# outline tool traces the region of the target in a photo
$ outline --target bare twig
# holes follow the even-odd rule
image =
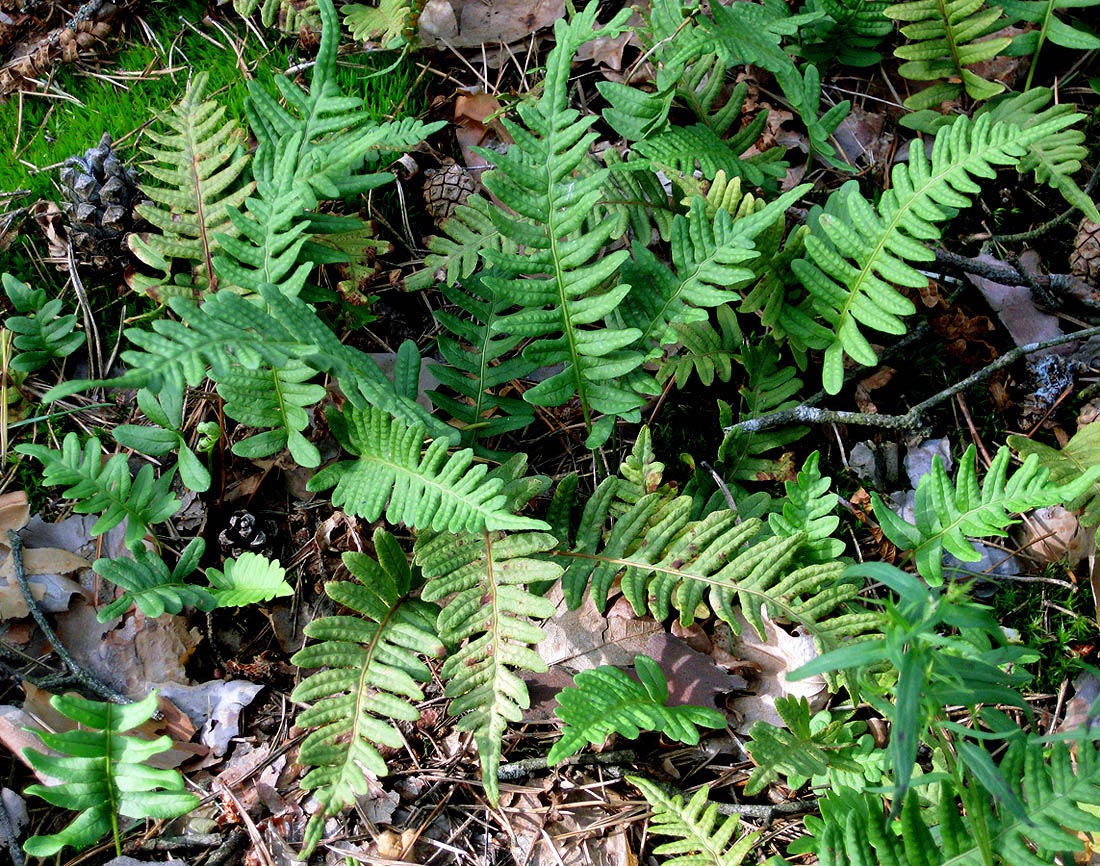
[[[888,429],[918,429],[923,426],[923,416],[928,410],[992,376],[997,371],[1011,365],[1026,355],[1072,342],[1083,341],[1100,334],[1100,327],[1093,327],[1053,339],[1030,344],[1012,349],[980,370],[916,405],[903,415],[887,415],[822,409],[804,404],[743,421],[725,428],[727,434],[732,431],[755,433],[789,424],[806,423],[828,423],[849,424]]]
[[[73,679],[88,690],[114,703],[123,704],[131,703],[129,699],[102,682],[76,662],[64,646],[48,623],[32,593],[26,576],[23,558],[23,541],[16,531],[9,530],[8,534],[14,575],[23,595],[32,617],[70,673]]]

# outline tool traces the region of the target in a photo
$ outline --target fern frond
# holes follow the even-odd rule
[[[472,450],[467,448],[449,455],[447,440],[433,440],[422,454],[426,431],[422,424],[409,425],[374,408],[358,409],[348,406],[342,414],[329,413],[330,426],[346,431],[345,446],[357,459],[338,462],[323,469],[309,481],[309,489],[315,491],[335,486],[332,503],[371,522],[384,514],[388,522],[423,529],[456,532],[478,532],[484,529],[545,529],[545,522],[512,514],[506,507],[502,480],[487,478],[488,466],[475,463]]]
[[[313,791],[322,807],[306,827],[302,855],[307,856],[320,840],[325,819],[353,806],[357,795],[368,793],[365,771],[385,776],[387,769],[378,746],[400,749],[404,742],[393,721],[415,722],[420,716],[413,703],[425,697],[419,684],[430,680],[430,671],[419,656],[441,657],[445,650],[435,632],[436,606],[410,596],[416,588],[407,558],[394,537],[379,527],[374,534],[375,559],[359,553],[345,552],[341,558],[354,581],[327,581],[324,592],[336,603],[359,615],[320,616],[305,627],[306,636],[316,641],[293,655],[292,663],[304,668],[326,668],[298,683],[290,698],[294,701],[313,705],[297,714],[296,726],[311,730],[302,744],[298,760],[311,768],[300,784],[303,789]]]
[[[887,818],[877,795],[842,790],[828,793],[821,801],[822,820],[814,835],[821,866],[839,866],[888,863],[900,866],[947,866],[951,864],[990,862],[1002,866],[1048,866],[1064,855],[1084,850],[1083,834],[1100,832],[1096,809],[1100,804],[1100,758],[1095,744],[1082,738],[1073,746],[1065,742],[1045,743],[1020,739],[1009,747],[1000,767],[1010,794],[1020,800],[1025,814],[1016,815],[973,779],[967,789],[957,793],[948,783],[942,783],[938,792],[939,807],[934,813],[939,822],[927,828],[916,794],[910,790],[897,821]],[[958,793],[962,793],[965,810],[958,808]]]
[[[516,245],[501,233],[490,216],[495,205],[481,195],[471,195],[464,204],[457,206],[453,214],[442,225],[443,235],[433,235],[428,242],[429,251],[424,260],[424,268],[410,276],[405,282],[408,289],[422,289],[431,286],[437,277],[449,287],[467,279],[474,273],[481,261],[481,251],[485,249],[507,254],[516,252]]]
[[[239,207],[255,188],[245,173],[251,158],[245,148],[245,134],[234,120],[224,120],[225,107],[205,98],[209,75],[201,71],[194,76],[182,100],[157,116],[160,127],[148,127],[144,133],[154,145],[143,145],[142,149],[153,161],[144,167],[145,174],[158,182],[145,182],[140,186],[148,201],[137,205],[136,212],[156,228],[160,233],[132,234],[126,240],[131,251],[145,264],[163,274],[157,280],[137,274],[134,286],[155,296],[184,291],[194,296],[218,287],[212,269],[212,257],[219,247],[215,234],[236,235],[226,208]],[[177,262],[185,264],[188,273],[172,277]]]
[[[1042,468],[1048,469],[1050,484],[1064,485],[1084,476],[1100,463],[1100,425],[1093,423],[1082,427],[1060,450],[1018,435],[1009,435],[1006,444],[1024,458],[1029,460],[1033,454]],[[1093,526],[1100,524],[1100,484],[1094,482],[1073,500],[1063,503],[1069,508],[1080,511],[1082,525]]]
[[[211,585],[210,591],[219,607],[241,607],[293,595],[293,588],[285,579],[285,570],[277,560],[271,560],[252,552],[244,552],[235,560],[231,558],[224,561],[223,569],[207,568],[206,573]]]
[[[548,534],[530,532],[507,536],[486,531],[478,535],[428,532],[417,537],[413,555],[428,581],[421,596],[426,602],[446,600],[436,622],[440,638],[455,649],[442,668],[451,714],[458,718],[458,729],[471,732],[478,747],[486,796],[495,805],[499,796],[497,773],[502,754],[501,738],[509,722],[519,722],[530,701],[527,686],[513,670],[546,671],[546,664],[531,647],[542,640],[546,633],[531,621],[549,618],[556,609],[552,602],[527,590],[528,585],[557,580],[562,570],[557,564],[533,558],[553,548],[557,540]]]
[[[880,63],[881,53],[875,49],[892,31],[894,23],[882,13],[889,4],[889,0],[811,0],[802,9],[806,12],[820,11],[826,13],[826,18],[812,23],[798,33],[800,54],[823,69],[826,62],[834,60],[844,66],[865,67]]]
[[[887,17],[907,23],[900,30],[909,42],[895,49],[895,56],[904,61],[897,71],[910,80],[939,82],[905,99],[905,107],[911,110],[935,109],[943,102],[958,98],[964,91],[973,100],[985,100],[1003,91],[1004,84],[982,78],[969,68],[1002,54],[1012,41],[1010,37],[992,36],[1007,25],[1000,7],[987,5],[981,0],[907,0],[887,7],[883,12]]]
[[[148,759],[171,749],[173,744],[167,735],[151,740],[123,735],[151,719],[158,708],[155,691],[139,702],[123,705],[93,701],[74,695],[54,696],[49,700],[55,710],[85,728],[59,733],[37,732],[44,744],[60,754],[50,756],[28,748],[22,754],[36,771],[63,781],[57,786],[30,785],[24,793],[40,797],[52,805],[79,811],[80,815],[60,833],[28,838],[23,849],[33,856],[43,858],[54,855],[67,845],[81,851],[98,841],[105,833],[113,833],[116,850],[120,850],[118,817],[167,819],[177,817],[197,807],[199,798],[184,790],[184,780],[175,769],[157,769],[146,765]]]
[[[574,685],[558,692],[555,713],[564,723],[561,737],[547,754],[547,763],[553,765],[573,755],[587,744],[600,745],[613,732],[630,739],[636,739],[642,730],[659,732],[670,738],[689,745],[699,743],[698,726],[721,729],[727,723],[723,714],[712,708],[692,706],[669,706],[667,681],[658,664],[648,656],[638,655],[634,661],[637,681],[612,665],[579,672],[574,678]]]
[[[819,452],[815,451],[809,456],[795,480],[784,483],[786,494],[781,510],[768,515],[769,527],[779,537],[787,537],[800,533],[805,533],[805,540],[797,558],[804,563],[824,563],[836,561],[844,551],[844,543],[832,536],[841,522],[834,512],[839,497],[830,491],[832,479],[821,475],[819,468]]]
[[[51,361],[66,357],[81,347],[85,340],[84,334],[76,329],[76,318],[74,314],[61,315],[63,307],[60,299],[47,300],[46,293],[42,289],[35,290],[5,271],[0,277],[5,292],[19,316],[9,316],[3,326],[16,335],[12,343],[19,353],[7,363],[11,370],[22,373],[36,372]]]
[[[977,479],[975,446],[971,445],[960,460],[955,484],[950,481],[939,457],[933,458],[931,471],[922,478],[917,488],[914,506],[915,524],[905,521],[892,511],[877,494],[872,494],[873,509],[887,537],[902,550],[912,551],[919,572],[932,586],[943,584],[943,556],[945,550],[963,562],[977,562],[982,558],[969,539],[1007,535],[1006,528],[1017,521],[1012,516],[1035,508],[1072,501],[1093,487],[1100,475],[1100,465],[1094,465],[1062,484],[1052,483],[1048,470],[1041,464],[1037,454],[1029,454],[1023,465],[1008,477],[1009,449],[1003,446],[994,458],[980,487]]]
[[[816,311],[832,331],[824,359],[823,382],[829,394],[839,391],[843,378],[843,355],[869,366],[878,361],[860,325],[885,333],[905,334],[905,326],[900,317],[914,313],[914,305],[894,288],[895,284],[918,289],[928,280],[907,262],[931,261],[935,256],[922,243],[939,237],[937,225],[971,203],[969,197],[980,190],[972,177],[993,177],[995,165],[1016,165],[1031,144],[1075,122],[1073,117],[1058,117],[1024,130],[983,116],[972,122],[963,116],[937,133],[930,160],[921,147],[915,147],[909,163],[894,165],[891,176],[893,187],[885,192],[876,209],[864,198],[852,180],[830,197],[825,211],[811,216],[811,231],[806,240],[806,257],[792,262],[794,271],[811,295]]]
[[[563,369],[524,393],[524,399],[538,406],[558,406],[577,395],[592,448],[607,438],[615,416],[638,421],[644,400],[615,381],[639,369],[644,356],[631,348],[640,332],[605,328],[602,323],[631,289],[614,279],[627,253],[622,250],[601,255],[613,231],[609,223],[585,228],[590,213],[601,198],[606,169],[575,177],[598,133],[588,131],[596,117],[583,117],[567,103],[571,60],[580,46],[598,36],[616,34],[627,18],[620,13],[609,26],[595,31],[596,3],[592,3],[568,24],[562,19],[555,23],[555,45],[549,56],[541,99],[517,108],[524,125],[503,121],[516,143],[504,154],[481,151],[496,167],[482,177],[486,188],[506,206],[490,210],[490,217],[502,234],[525,251],[514,256],[483,248],[482,257],[503,276],[485,277],[485,285],[501,298],[521,309],[496,321],[497,330],[533,339],[523,356],[540,365],[564,364]],[[594,413],[609,416],[595,428]]]
[[[710,127],[702,123],[684,127],[677,126],[635,144],[634,151],[654,168],[670,169],[688,177],[698,169],[705,178],[712,179],[720,170],[728,176],[740,178],[753,187],[775,187],[777,180],[785,176],[786,164],[780,161],[783,154],[782,148],[771,148],[749,157],[740,156],[757,142],[767,119],[766,113],[761,113],[754,122],[728,140],[724,140]]]
[[[156,618],[166,613],[177,614],[188,604],[204,611],[213,610],[217,605],[215,598],[206,588],[187,583],[186,578],[195,571],[205,549],[205,541],[200,537],[190,541],[171,572],[161,558],[140,544],[131,550],[132,558],[98,559],[92,565],[96,573],[125,590],[124,594],[98,611],[97,617],[100,622],[106,622],[123,614],[132,605],[136,605],[148,618]]]
[[[745,368],[746,382],[738,389],[743,399],[739,419],[748,419],[789,408],[797,404],[794,396],[803,388],[794,366],[783,365],[779,347],[766,338],[747,341],[736,360]],[[789,479],[794,470],[789,454],[782,454],[779,458],[764,456],[769,452],[782,449],[806,435],[809,429],[803,425],[752,433],[737,429],[728,429],[718,450],[718,460],[726,477],[733,480],[757,481]],[[719,399],[720,421],[724,428],[732,426],[734,417],[732,408]]]
[[[811,724],[812,716],[807,699],[787,696],[776,698],[775,707],[786,728],[780,728],[763,721],[756,721],[749,732],[750,740],[745,747],[756,766],[745,787],[745,796],[752,796],[761,792],[773,781],[782,776],[787,778],[789,787],[796,790],[814,776],[823,776],[832,769],[860,773],[864,766],[855,758],[856,746],[846,728],[845,719],[835,719],[817,728]]]
[[[647,239],[656,235],[666,242],[670,237],[674,213],[669,194],[665,189],[658,174],[647,167],[643,161],[636,159],[624,162],[616,148],[608,148],[599,155],[609,172],[604,183],[604,195],[591,215],[593,220],[609,220],[612,224],[610,237],[614,240],[626,236],[629,232],[634,238]]]
[[[238,366],[215,377],[218,392],[223,398],[225,415],[251,428],[271,428],[235,443],[232,448],[234,454],[251,459],[263,458],[287,448],[297,465],[313,469],[321,464],[320,451],[301,433],[309,424],[308,408],[325,398],[325,388],[308,382],[317,375],[317,371],[296,358],[278,367],[266,365],[254,370]]]
[[[261,22],[266,29],[277,25],[281,32],[288,34],[298,34],[302,32],[315,32],[320,29],[321,22],[319,17],[317,0],[233,0],[233,6],[236,12],[244,18],[248,18],[259,8]]]
[[[182,482],[187,489],[196,492],[206,492],[212,483],[209,471],[189,445],[183,431],[183,393],[169,389],[163,389],[159,398],[147,389],[138,389],[136,403],[150,425],[117,425],[111,433],[119,444],[145,455],[160,457],[173,453],[177,454],[177,468]],[[201,422],[198,426],[201,444],[211,433],[211,424],[213,429],[212,441],[216,442],[220,435],[220,429],[216,422]]]
[[[681,348],[676,354],[662,362],[656,374],[658,382],[663,384],[671,378],[677,387],[682,389],[694,372],[702,385],[710,387],[716,378],[723,382],[729,382],[733,372],[733,360],[739,357],[743,337],[735,314],[730,306],[724,304],[716,307],[717,329],[709,321],[673,325],[672,327]]]
[[[1100,213],[1095,204],[1072,177],[1081,170],[1083,161],[1088,158],[1088,149],[1085,145],[1085,131],[1079,128],[1065,128],[1032,143],[1016,170],[1021,174],[1031,172],[1039,183],[1044,183],[1059,191],[1067,202],[1077,208],[1092,221],[1100,222]],[[1022,93],[1004,97],[988,108],[988,112],[996,121],[1012,123],[1023,128],[1061,116],[1074,115],[1074,106],[1067,103],[1050,104],[1053,94],[1049,88],[1033,88]]]
[[[447,331],[438,338],[437,347],[446,364],[434,365],[431,371],[440,383],[453,391],[457,398],[437,390],[428,393],[433,403],[461,424],[464,445],[523,428],[534,420],[534,407],[520,399],[500,395],[502,387],[533,372],[536,366],[517,353],[523,337],[498,332],[493,326],[509,306],[476,276],[466,281],[466,286],[441,286],[440,291],[464,316],[440,309],[434,313],[435,319]]]
[[[99,439],[90,436],[83,446],[76,432],[70,432],[64,440],[60,451],[33,444],[19,444],[15,451],[36,458],[44,467],[43,481],[47,486],[67,486],[61,495],[67,499],[74,500],[73,511],[79,514],[101,514],[91,530],[93,536],[103,534],[126,520],[125,544],[129,547],[137,545],[149,532],[152,525],[166,520],[179,510],[180,502],[171,489],[174,472],[170,470],[155,479],[153,467],[146,463],[132,479],[127,458],[124,454],[114,454],[104,463],[102,447]]]
[[[628,776],[628,781],[639,789],[654,810],[650,823],[650,831],[655,834],[674,837],[676,841],[668,842],[654,848],[653,853],[659,855],[673,855],[662,861],[668,866],[740,866],[759,840],[759,833],[739,834],[739,816],[727,816],[720,824],[718,805],[709,802],[709,786],[702,786],[686,805],[681,795],[670,795],[653,782],[640,777]]]

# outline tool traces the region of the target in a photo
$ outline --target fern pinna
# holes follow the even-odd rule
[[[320,839],[326,818],[354,805],[356,796],[368,793],[365,771],[385,776],[387,769],[378,747],[401,748],[404,742],[393,722],[414,722],[420,715],[413,702],[424,698],[420,684],[429,680],[430,672],[421,657],[439,657],[445,650],[435,631],[436,606],[411,595],[419,588],[398,541],[380,527],[373,538],[376,559],[359,553],[343,553],[343,562],[353,580],[328,581],[324,591],[333,601],[358,615],[339,614],[315,619],[305,627],[306,636],[318,641],[297,652],[291,661],[302,668],[325,668],[300,682],[290,697],[296,702],[313,704],[298,714],[296,725],[310,730],[298,753],[300,762],[311,768],[300,785],[314,793],[323,808],[309,820],[303,844],[303,856],[308,856]]]
[[[900,317],[912,314],[916,307],[893,286],[923,287],[928,279],[908,263],[933,261],[935,255],[923,243],[939,238],[937,225],[971,203],[970,196],[980,191],[973,177],[994,177],[996,165],[1016,165],[1032,143],[1082,119],[1080,115],[1059,116],[1025,129],[994,121],[985,114],[972,122],[964,116],[937,132],[930,159],[921,146],[911,147],[910,162],[896,164],[891,171],[892,187],[884,193],[876,209],[862,194],[854,180],[830,196],[825,209],[812,212],[805,256],[792,262],[794,272],[811,296],[816,313],[828,325],[829,335],[821,342],[811,335],[811,343],[825,349],[822,379],[828,393],[838,393],[843,382],[843,361],[845,354],[863,365],[877,364],[877,357],[860,325],[891,334],[903,335],[907,330]]]
[[[580,672],[574,678],[574,685],[559,691],[555,713],[564,723],[561,737],[546,756],[548,764],[555,764],[571,756],[586,744],[600,745],[610,733],[617,732],[630,739],[637,738],[641,730],[657,731],[670,738],[691,745],[699,743],[699,727],[720,728],[726,725],[726,718],[714,708],[691,706],[668,706],[668,682],[656,661],[641,654],[634,659],[637,681],[618,668],[606,666]]]

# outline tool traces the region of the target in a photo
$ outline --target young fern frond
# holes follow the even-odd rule
[[[661,861],[667,866],[740,866],[756,845],[760,833],[739,834],[740,817],[733,815],[721,820],[717,804],[709,802],[709,786],[702,786],[686,805],[681,795],[670,795],[653,782],[640,777],[628,776],[628,781],[640,790],[654,811],[650,821],[650,831],[657,835],[674,837],[675,841],[665,843],[654,848],[653,853],[657,855],[672,855]]]
[[[121,615],[132,605],[136,605],[147,617],[156,618],[167,612],[175,615],[188,605],[204,611],[213,610],[219,603],[207,588],[187,583],[186,578],[196,570],[205,548],[204,540],[200,536],[190,542],[171,571],[161,558],[140,544],[131,549],[133,558],[119,557],[113,559],[101,558],[92,563],[97,574],[125,590],[124,594],[98,611],[97,617],[100,622],[107,622]]]
[[[694,372],[702,385],[710,387],[716,378],[723,382],[729,382],[733,374],[733,361],[739,357],[743,338],[735,313],[729,305],[724,304],[716,307],[717,329],[709,321],[677,324],[672,326],[677,342],[681,347],[678,353],[662,362],[656,375],[659,383],[663,384],[672,378],[677,388],[683,388]]]
[[[447,331],[438,338],[437,347],[446,364],[434,365],[432,372],[439,382],[455,393],[457,398],[438,390],[428,392],[433,404],[462,424],[463,444],[473,444],[477,441],[524,428],[534,420],[534,407],[520,399],[499,394],[502,387],[533,372],[536,366],[517,353],[524,338],[496,331],[494,325],[508,307],[479,277],[470,277],[464,286],[441,286],[440,291],[463,315],[440,309],[435,312],[435,320]]]
[[[915,306],[893,286],[924,287],[928,279],[908,263],[934,260],[934,255],[923,243],[940,237],[937,225],[970,204],[970,196],[980,191],[973,177],[993,177],[996,165],[1017,165],[1031,144],[1075,122],[1080,116],[1057,117],[1024,129],[983,116],[972,122],[964,116],[937,133],[930,160],[921,147],[913,148],[909,163],[894,165],[891,175],[892,187],[884,193],[876,208],[864,198],[853,180],[831,195],[824,211],[811,215],[811,231],[806,240],[806,257],[793,261],[792,268],[812,297],[815,310],[832,332],[825,347],[823,382],[828,393],[838,393],[843,380],[843,359],[846,354],[863,365],[877,364],[877,358],[860,326],[891,334],[904,334],[906,329],[900,317],[913,314]]]
[[[293,588],[285,579],[285,571],[278,560],[272,560],[252,552],[244,552],[236,559],[226,559],[222,569],[208,568],[205,573],[210,582],[210,591],[219,607],[241,607],[264,602],[279,597],[293,596]]]
[[[480,757],[483,783],[488,800],[495,805],[499,797],[497,774],[502,754],[501,738],[509,722],[519,722],[530,701],[527,686],[514,670],[547,671],[546,664],[531,647],[542,640],[546,633],[532,621],[550,617],[556,609],[552,602],[527,590],[528,585],[557,580],[562,570],[557,564],[534,558],[553,548],[557,540],[548,534],[531,532],[509,535],[486,531],[478,535],[427,532],[418,535],[413,554],[428,581],[422,594],[423,600],[444,602],[436,624],[440,638],[454,650],[442,668],[451,715],[458,719],[457,729],[473,733]]]
[[[232,448],[234,454],[251,459],[264,458],[288,448],[291,456],[299,466],[314,468],[321,464],[321,453],[302,433],[310,423],[307,409],[325,398],[325,387],[308,382],[317,376],[317,371],[298,359],[291,359],[281,366],[265,365],[255,370],[237,367],[215,377],[217,389],[224,401],[224,414],[246,426],[266,430],[235,443]]]
[[[982,78],[969,68],[1002,54],[1012,41],[1011,37],[991,35],[1008,25],[999,6],[986,6],[983,0],[949,0],[933,2],[926,0],[908,0],[887,7],[883,12],[887,17],[907,23],[900,30],[909,42],[895,49],[895,56],[905,61],[898,70],[903,77],[913,80],[939,82],[905,99],[905,107],[913,111],[937,109],[942,102],[956,99],[964,92],[973,100],[985,100],[1003,91],[1005,84]]]
[[[148,767],[148,759],[173,748],[168,735],[150,740],[124,734],[152,719],[158,705],[155,691],[139,702],[125,705],[97,702],[73,695],[54,696],[49,700],[55,710],[84,727],[60,733],[37,732],[44,743],[60,755],[48,755],[26,748],[23,755],[35,770],[63,782],[57,786],[30,785],[24,793],[40,797],[52,805],[81,812],[73,822],[56,834],[30,837],[24,844],[24,850],[35,857],[50,858],[67,845],[79,851],[92,845],[111,832],[116,850],[121,855],[120,818],[173,819],[197,807],[200,799],[184,789],[184,781],[177,770]]]
[[[598,133],[587,131],[596,118],[582,116],[568,105],[568,85],[572,58],[585,41],[619,32],[627,16],[620,13],[609,26],[594,31],[597,4],[592,3],[568,24],[563,19],[555,23],[555,45],[549,56],[542,97],[534,104],[521,104],[517,111],[524,125],[503,121],[516,143],[504,154],[482,152],[496,167],[482,178],[486,187],[505,207],[491,210],[490,217],[502,235],[526,251],[521,255],[482,249],[483,259],[501,275],[485,278],[485,285],[503,300],[521,308],[495,322],[499,331],[532,339],[523,356],[540,365],[564,364],[563,369],[524,393],[524,399],[539,406],[558,406],[577,395],[592,448],[610,436],[615,416],[638,422],[644,399],[615,381],[639,369],[644,357],[631,347],[641,333],[634,329],[609,329],[602,322],[632,289],[615,278],[627,254],[622,250],[602,255],[613,231],[610,222],[585,228],[587,217],[601,198],[606,169],[575,177]],[[596,425],[596,413],[608,416]]]
[[[360,553],[344,552],[343,563],[354,580],[327,581],[324,591],[333,601],[356,614],[317,617],[305,627],[306,636],[316,641],[296,653],[290,661],[303,668],[325,668],[297,684],[290,699],[313,705],[297,714],[296,726],[311,730],[302,743],[298,761],[311,768],[301,782],[302,789],[313,791],[322,808],[310,820],[304,835],[302,856],[308,856],[320,840],[325,819],[353,806],[357,796],[368,793],[366,771],[385,776],[388,769],[377,747],[402,748],[404,742],[393,721],[415,722],[420,715],[413,703],[425,698],[420,684],[430,680],[430,671],[420,656],[440,657],[445,650],[435,631],[437,606],[411,596],[417,588],[408,561],[397,540],[379,527],[374,534],[375,559]]]
[[[245,133],[235,121],[224,119],[225,107],[204,98],[209,76],[203,71],[194,76],[182,100],[157,116],[161,128],[149,127],[144,133],[153,143],[142,148],[153,161],[143,171],[159,183],[144,182],[141,191],[150,201],[136,205],[135,212],[158,229],[160,233],[130,234],[127,240],[130,250],[144,263],[162,274],[157,279],[136,273],[134,287],[157,297],[173,294],[198,295],[218,287],[212,269],[212,259],[219,246],[215,234],[236,235],[226,209],[240,206],[255,187],[246,177],[251,155],[244,149]],[[178,263],[186,265],[186,273],[172,274]]]
[[[83,446],[77,433],[71,431],[64,440],[60,451],[33,444],[19,444],[15,451],[36,458],[44,467],[43,483],[49,486],[66,486],[61,496],[74,501],[73,510],[79,514],[101,514],[91,530],[93,536],[103,534],[126,520],[125,544],[129,547],[137,545],[149,532],[152,525],[165,521],[179,510],[180,502],[172,491],[173,469],[155,479],[153,466],[146,464],[132,478],[126,454],[114,454],[104,463],[102,447],[99,439],[90,436]]]
[[[915,524],[904,520],[891,510],[877,494],[871,494],[874,511],[888,539],[902,550],[912,551],[918,571],[933,587],[943,584],[943,558],[945,550],[963,562],[977,562],[982,558],[969,539],[1007,535],[1006,528],[1016,522],[1014,515],[1036,508],[1072,501],[1092,487],[1100,476],[1100,465],[1094,465],[1060,485],[1051,482],[1048,471],[1032,453],[1010,478],[1007,470],[1012,455],[1006,446],[998,450],[980,487],[977,479],[975,446],[971,445],[960,460],[955,484],[951,482],[939,458],[934,456],[931,470],[918,484],[914,505]]]
[[[832,536],[841,522],[834,513],[839,497],[831,491],[832,478],[821,476],[819,469],[820,453],[815,451],[808,458],[795,480],[784,483],[786,495],[780,512],[773,512],[768,515],[769,526],[776,537],[785,537],[804,532],[805,540],[795,560],[805,564],[835,562],[844,552],[844,542]]]
[[[504,253],[515,253],[516,246],[496,226],[490,216],[495,206],[485,197],[472,194],[463,205],[458,205],[453,213],[442,225],[442,235],[433,235],[428,242],[429,251],[424,260],[424,267],[405,280],[408,289],[423,289],[431,286],[441,271],[443,284],[452,286],[469,278],[481,264],[481,253],[483,249]]]
[[[503,479],[488,477],[487,465],[475,463],[471,448],[448,454],[448,441],[435,439],[424,449],[426,430],[422,424],[409,425],[373,407],[361,410],[348,406],[343,413],[329,412],[329,423],[355,460],[338,462],[321,470],[309,481],[308,488],[315,491],[335,486],[331,502],[354,515],[372,522],[384,514],[391,524],[401,523],[414,528],[453,532],[479,532],[485,529],[545,529],[544,522],[513,514],[508,508]]]
[[[9,316],[3,326],[16,335],[12,343],[18,352],[8,365],[11,370],[22,373],[36,372],[51,361],[66,357],[81,347],[85,340],[84,334],[76,329],[76,318],[74,314],[61,315],[63,307],[60,299],[47,300],[46,292],[40,289],[35,290],[5,271],[0,277],[5,292],[19,316]]]
[[[658,664],[648,656],[638,655],[634,661],[638,681],[612,665],[579,672],[574,678],[574,685],[558,692],[555,713],[564,723],[561,737],[547,754],[547,763],[553,765],[573,755],[587,744],[600,745],[613,732],[630,739],[636,739],[641,731],[657,731],[670,738],[689,745],[699,743],[699,727],[722,728],[727,723],[723,714],[712,708],[692,706],[669,706],[667,681]]]

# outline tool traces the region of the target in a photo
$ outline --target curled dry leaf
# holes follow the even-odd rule
[[[56,613],[68,610],[72,596],[76,594],[89,595],[79,583],[67,577],[91,566],[88,561],[66,550],[54,548],[23,550],[24,571],[34,597],[43,611]],[[0,566],[0,620],[24,618],[31,614],[20,587],[15,579],[14,565],[10,556]]]
[[[1037,509],[1025,518],[1020,527],[1018,541],[1023,553],[1037,562],[1046,563],[1066,561],[1072,569],[1087,556],[1093,555],[1095,551],[1095,529],[1081,527],[1077,514],[1060,505]]]

